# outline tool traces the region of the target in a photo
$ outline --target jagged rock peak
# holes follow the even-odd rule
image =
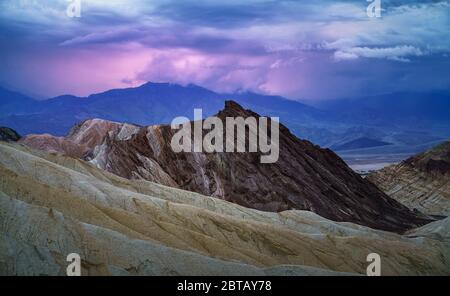
[[[226,117],[244,117],[244,118],[252,116],[255,117],[260,117],[260,115],[250,110],[244,109],[241,105],[236,102],[232,100],[229,100],[225,101],[225,106],[223,110],[219,111],[220,112],[216,115],[221,118]]]

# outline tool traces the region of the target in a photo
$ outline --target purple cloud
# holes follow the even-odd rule
[[[83,2],[81,19],[69,19],[65,14],[66,0],[53,1],[45,0],[21,6],[13,1],[0,2],[0,52],[4,60],[0,72],[0,82],[31,93],[40,93],[47,96],[69,93],[84,95],[106,89],[140,84],[149,80],[197,84],[220,91],[249,90],[287,96],[294,99],[363,95],[369,91],[378,93],[396,90],[409,90],[415,87],[426,89],[450,87],[450,67],[446,67],[450,50],[450,33],[448,29],[449,1],[411,1],[399,4],[399,1],[383,1],[383,18],[370,20],[365,13],[367,2],[358,0],[348,1],[321,0],[317,1],[264,1],[260,0],[238,1],[151,1],[103,1],[95,0]],[[432,69],[434,74],[429,78],[420,77]]]

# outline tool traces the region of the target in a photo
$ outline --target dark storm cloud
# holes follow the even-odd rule
[[[322,98],[332,95],[357,95],[372,87],[381,92],[402,88],[406,90],[413,87],[427,88],[444,87],[450,76],[447,66],[450,52],[450,1],[410,1],[382,0],[382,19],[370,19],[366,14],[367,0],[272,1],[252,0],[207,1],[140,0],[124,1],[82,0],[82,18],[71,19],[65,14],[66,0],[19,1],[8,0],[0,2],[0,54],[9,60],[0,70],[0,81],[19,87],[33,87],[32,92],[55,94],[66,89],[79,94],[92,92],[101,87],[118,87],[141,83],[145,80],[166,80],[186,83],[191,82],[218,89],[243,89],[287,95],[293,98],[302,97]],[[81,73],[94,73],[87,84]],[[420,73],[427,73],[430,77],[420,78]],[[323,81],[327,81],[327,87],[323,87]],[[37,81],[29,82],[34,76]]]

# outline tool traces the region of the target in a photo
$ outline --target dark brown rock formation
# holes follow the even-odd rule
[[[119,140],[120,129],[110,133],[105,139],[102,145],[96,147],[87,158],[99,167],[121,176],[132,179],[140,178],[216,197],[248,207],[266,211],[276,212],[293,209],[308,210],[333,220],[353,222],[374,228],[400,232],[429,221],[422,215],[411,211],[396,201],[390,198],[369,181],[365,180],[355,173],[331,150],[318,147],[309,142],[298,139],[284,126],[280,124],[280,154],[278,162],[270,164],[260,164],[260,153],[174,153],[170,145],[174,131],[168,126],[151,126],[137,129],[125,139]],[[222,120],[226,117],[245,117],[258,115],[242,108],[234,102],[227,102],[225,109],[218,114]]]
[[[0,141],[10,142],[14,142],[18,141],[21,137],[20,136],[17,132],[10,128],[6,127],[0,127]]]

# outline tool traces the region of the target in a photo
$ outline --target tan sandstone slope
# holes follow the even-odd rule
[[[78,159],[35,151],[16,144],[0,143],[0,274],[65,274],[67,253],[78,252],[83,260],[83,274],[212,275],[315,274],[332,274],[336,272],[364,273],[367,265],[366,256],[374,251],[382,256],[382,274],[387,275],[409,275],[450,274],[449,219],[437,221],[403,235],[379,231],[349,223],[336,223],[309,212],[294,210],[277,213],[262,212],[217,199],[140,180],[127,180],[106,172]]]
[[[390,166],[383,169],[368,176],[368,180],[373,182],[390,196],[412,209],[416,209],[427,214],[432,215],[448,216],[450,213],[450,140],[428,151],[417,155],[410,158],[397,165]]]

